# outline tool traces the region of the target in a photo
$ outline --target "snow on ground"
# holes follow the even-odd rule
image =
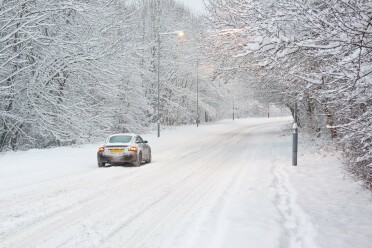
[[[251,247],[260,248],[281,247],[286,248],[309,247],[368,248],[372,240],[372,203],[371,194],[363,190],[359,184],[343,174],[336,157],[315,149],[305,142],[301,142],[298,168],[291,166],[291,141],[290,118],[227,120],[197,127],[186,126],[164,131],[160,139],[153,135],[143,135],[148,139],[153,151],[153,162],[138,168],[129,166],[98,168],[96,164],[96,151],[100,144],[0,154],[0,247],[203,247]]]

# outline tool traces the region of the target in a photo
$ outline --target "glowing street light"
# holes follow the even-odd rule
[[[184,37],[185,36],[184,31],[180,30],[182,31],[177,31],[178,38],[179,37]]]

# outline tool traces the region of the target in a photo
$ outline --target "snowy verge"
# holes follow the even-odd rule
[[[371,192],[362,187],[363,183],[355,181],[343,168],[343,166],[336,151],[329,152],[329,149],[320,148],[310,142],[305,135],[300,143],[299,159],[299,166],[295,167],[281,165],[281,169],[287,174],[297,194],[297,202],[312,220],[318,230],[317,242],[323,247],[344,247],[365,248],[370,247],[372,239],[370,234],[372,229],[371,218],[372,220],[372,198]]]

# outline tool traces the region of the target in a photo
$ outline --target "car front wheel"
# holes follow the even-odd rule
[[[105,165],[105,163],[101,162],[103,163],[99,162],[98,165],[98,167],[104,167]]]

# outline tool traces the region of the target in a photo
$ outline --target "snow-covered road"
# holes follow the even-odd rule
[[[357,238],[351,233],[343,234],[344,229],[338,229],[343,223],[341,213],[330,216],[328,222],[321,221],[322,215],[308,203],[317,203],[318,209],[329,204],[320,199],[311,199],[309,194],[296,188],[302,183],[292,179],[302,169],[291,167],[291,142],[290,119],[284,118],[224,121],[200,127],[188,126],[166,131],[159,140],[153,135],[146,136],[153,150],[153,163],[138,167],[116,167],[98,168],[96,164],[97,145],[0,154],[0,247],[194,247],[284,247],[343,247],[350,247],[348,242],[354,242],[355,247],[366,247],[372,240],[367,234],[372,225],[364,221],[372,212],[371,203],[367,192],[361,192],[356,199],[358,203],[353,210],[347,210],[342,214],[355,214],[355,223],[359,228]],[[354,183],[337,179],[336,185],[343,183],[348,186],[340,189],[330,187],[326,193],[345,191],[350,197],[354,192]],[[329,228],[336,237],[332,240],[323,237],[323,228]],[[320,181],[304,184],[309,190]],[[304,195],[299,201],[299,194]],[[316,174],[315,170],[309,171]]]

